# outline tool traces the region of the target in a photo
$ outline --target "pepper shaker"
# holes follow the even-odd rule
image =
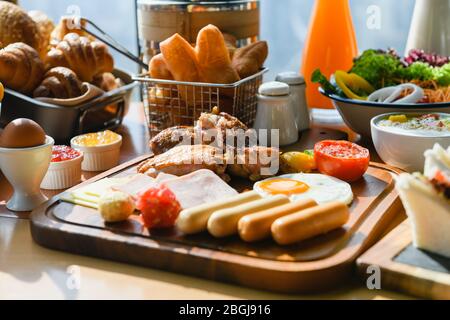
[[[271,130],[279,130],[279,142],[280,146],[284,146],[292,144],[298,141],[299,135],[297,124],[295,120],[294,112],[292,108],[289,85],[281,82],[268,82],[260,86],[258,97],[258,109],[254,128],[257,130],[268,130],[267,138],[271,138]],[[259,134],[260,144],[265,145],[265,141],[261,141],[261,134]],[[270,140],[267,144],[274,146],[275,142]]]
[[[310,127],[310,116],[309,109],[307,105],[306,96],[306,83],[304,77],[299,74],[295,72],[284,72],[277,75],[276,81],[282,82],[288,84],[290,88],[291,97],[291,101],[293,108],[297,125],[300,132],[301,131],[308,130]]]

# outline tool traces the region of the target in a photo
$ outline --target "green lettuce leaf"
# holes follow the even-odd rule
[[[398,77],[398,70],[403,67],[399,57],[389,52],[377,50],[366,50],[359,58],[355,59],[354,64],[350,72],[358,75],[367,80],[375,89],[379,89],[383,87],[397,85],[402,81]]]
[[[311,77],[311,81],[314,83],[318,83],[328,94],[336,94],[338,93],[335,86],[334,87],[324,74],[318,69],[313,72],[313,73]]]

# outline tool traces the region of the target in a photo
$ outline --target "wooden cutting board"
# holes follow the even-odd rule
[[[351,207],[351,219],[343,228],[330,233],[293,246],[278,246],[271,240],[255,244],[246,244],[237,237],[218,240],[206,233],[193,236],[185,236],[175,230],[157,231],[150,233],[141,224],[137,218],[120,224],[105,224],[98,213],[94,210],[61,202],[58,195],[33,212],[31,218],[31,230],[33,238],[37,243],[50,248],[170,271],[272,291],[288,293],[313,292],[331,288],[346,281],[351,276],[354,263],[359,256],[379,239],[396,216],[402,212],[403,208],[394,187],[393,175],[399,174],[397,170],[381,164],[372,163],[365,177],[352,185],[355,199]],[[77,187],[83,186],[107,177],[116,177],[136,172],[136,166],[147,157],[141,157],[94,178]],[[239,190],[252,187],[248,182],[234,179],[231,185]]]
[[[412,243],[412,236],[409,221],[405,221],[358,259],[357,263],[359,272],[364,279],[371,275],[366,273],[369,266],[376,266],[380,268],[381,282],[382,288],[397,290],[419,297],[427,299],[450,299],[450,259],[415,248]]]

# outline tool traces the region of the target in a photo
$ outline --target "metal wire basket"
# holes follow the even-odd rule
[[[143,86],[143,96],[145,113],[151,137],[167,128],[175,126],[193,126],[202,112],[210,112],[213,108],[217,106],[221,112],[226,112],[236,117],[250,127],[253,125],[256,115],[257,107],[257,95],[259,86],[262,84],[263,76],[269,69],[263,69],[254,75],[232,84],[221,84],[205,83],[183,82],[167,80],[154,79],[143,75],[132,79],[141,82]]]

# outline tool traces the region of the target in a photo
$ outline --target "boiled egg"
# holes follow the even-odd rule
[[[288,196],[292,202],[296,202],[305,199],[313,199],[319,204],[323,204],[336,201],[340,201],[348,205],[353,201],[353,193],[351,187],[348,183],[333,177],[320,174],[312,174],[300,173],[298,174],[289,174],[278,177],[267,179],[259,182],[255,184],[253,189],[262,196],[265,197],[281,194]]]
[[[16,119],[8,124],[3,131],[2,135],[0,137],[0,147],[7,148],[29,148],[44,145],[46,140],[46,135],[43,129],[35,122],[29,119]]]

